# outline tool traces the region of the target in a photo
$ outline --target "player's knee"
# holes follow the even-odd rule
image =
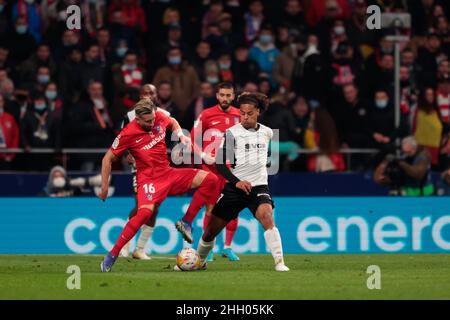
[[[140,207],[137,212],[137,216],[138,215],[146,222],[151,218],[153,214],[153,210],[151,208],[144,206],[145,207]]]
[[[273,226],[273,221],[272,210],[266,209],[265,208],[260,210],[259,211],[257,215],[258,220],[265,226],[270,227],[272,224]]]
[[[219,180],[215,174],[209,173],[205,176],[205,177],[202,183],[202,185],[209,188],[216,189],[219,182]]]

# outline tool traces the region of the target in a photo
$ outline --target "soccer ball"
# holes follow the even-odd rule
[[[177,254],[176,263],[179,268],[183,271],[191,271],[198,270],[201,264],[200,259],[200,257],[196,250],[191,248],[184,248]]]

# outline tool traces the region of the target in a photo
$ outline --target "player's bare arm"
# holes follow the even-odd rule
[[[102,176],[101,190],[98,196],[104,201],[107,198],[109,186],[109,180],[111,173],[112,167],[112,163],[117,160],[117,157],[113,154],[111,150],[108,150],[108,151],[103,158],[102,161],[101,178]]]
[[[184,145],[190,145],[191,143],[191,138],[185,135],[184,134],[181,127],[176,119],[172,117],[170,117],[170,119],[172,123],[170,127],[169,128],[172,132],[176,133],[180,140]]]

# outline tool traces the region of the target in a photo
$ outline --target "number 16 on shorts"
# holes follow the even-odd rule
[[[155,189],[153,183],[149,184],[144,184],[143,187],[144,190],[147,198],[150,202],[152,200],[153,196],[154,192],[155,194]]]

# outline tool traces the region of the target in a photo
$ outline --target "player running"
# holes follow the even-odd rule
[[[166,128],[177,134],[183,144],[189,145],[191,142],[189,137],[184,136],[180,126],[174,118],[168,116],[163,112],[157,110],[155,105],[150,99],[142,99],[135,105],[136,119],[130,122],[115,139],[112,146],[104,156],[102,162],[102,187],[99,197],[103,200],[107,199],[109,178],[111,173],[112,162],[121,156],[125,150],[129,151],[136,161],[137,175],[137,189],[138,209],[136,215],[128,221],[113,248],[105,257],[101,264],[101,271],[106,273],[110,271],[124,245],[132,239],[142,225],[151,218],[156,207],[162,203],[168,195],[179,195],[197,187],[187,212],[195,215],[205,204],[212,204],[217,200],[213,197],[218,185],[218,178],[213,174],[197,169],[186,168],[178,169],[170,167],[166,151]],[[183,234],[184,239],[189,235]]]
[[[231,105],[235,98],[234,89],[232,84],[228,82],[224,82],[217,86],[217,90],[216,97],[219,104],[205,110],[200,114],[191,131],[191,137],[195,153],[200,154],[204,160],[201,166],[201,169],[215,174],[219,179],[219,188],[216,197],[218,198],[226,182],[226,180],[220,175],[215,166],[215,160],[216,154],[226,130],[239,122],[239,110]],[[238,223],[238,218],[230,221],[226,227],[225,245],[221,255],[232,261],[239,261],[239,257],[235,254],[231,248],[232,241],[237,229]],[[213,208],[213,205],[207,205],[203,225],[205,231]],[[182,220],[190,225],[195,217],[186,215]],[[213,261],[213,252],[211,251],[206,261]]]
[[[276,271],[290,271],[284,263],[282,244],[280,234],[274,223],[273,216],[273,201],[268,186],[267,166],[268,162],[269,144],[273,136],[273,130],[257,122],[258,116],[267,108],[268,99],[265,95],[257,93],[244,93],[239,96],[238,101],[241,122],[226,130],[225,137],[216,159],[216,166],[218,171],[228,182],[225,186],[212,212],[210,220],[198,245],[198,250],[202,263],[202,269],[206,268],[206,259],[209,253],[214,247],[216,237],[229,222],[237,217],[244,208],[248,208],[262,225],[265,231],[264,236],[266,243],[274,258]],[[226,164],[227,159],[232,165],[231,171]]]
[[[133,251],[132,255],[133,259],[148,260],[152,259],[145,253],[144,249],[153,232],[154,229],[159,208],[155,206],[155,211],[151,218],[141,227],[141,232],[138,238],[135,250]],[[129,214],[129,219],[136,215],[138,209],[137,202],[137,188],[136,165],[134,158],[128,153],[127,159],[131,167],[133,185],[133,191],[135,202],[135,206]],[[157,88],[152,84],[144,84],[140,91],[140,99],[150,99],[158,105]],[[122,129],[136,117],[135,110],[133,109],[127,113],[122,124]],[[129,256],[129,251],[130,241],[123,248],[120,253],[120,256],[127,257]],[[164,112],[167,116],[171,116],[169,112],[157,107],[157,110]]]

